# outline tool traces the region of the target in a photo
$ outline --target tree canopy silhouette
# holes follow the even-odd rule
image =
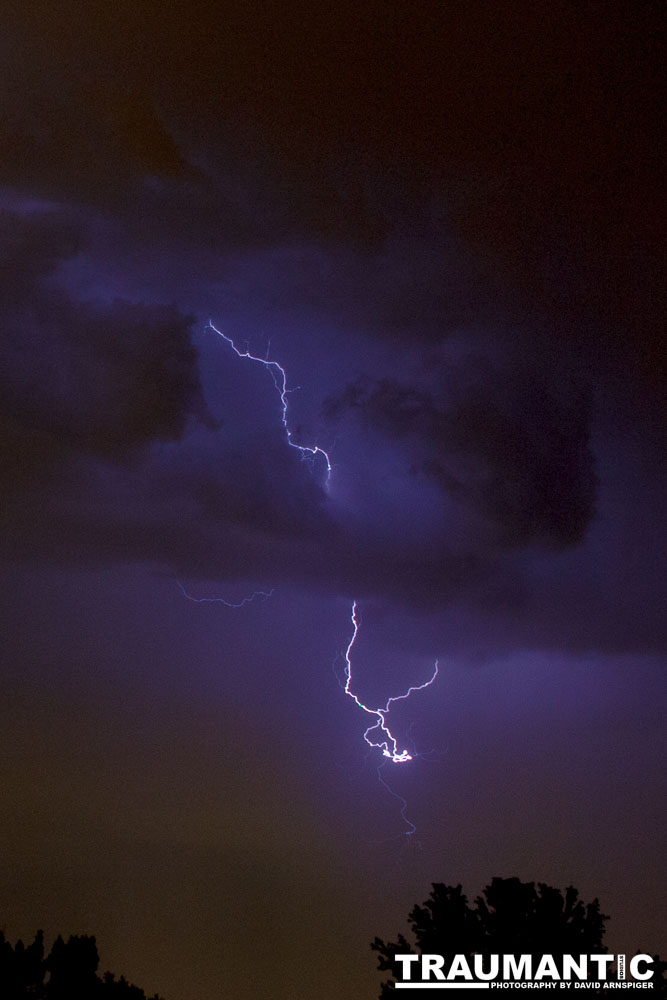
[[[608,916],[601,912],[598,898],[585,904],[571,885],[564,892],[543,883],[524,883],[514,878],[494,878],[470,906],[460,884],[455,887],[434,882],[429,898],[421,905],[414,905],[408,919],[416,943],[412,944],[400,933],[396,942],[385,942],[376,936],[370,947],[378,953],[378,968],[394,977],[381,985],[380,999],[385,1000],[394,992],[394,981],[401,978],[394,958],[396,954],[419,953],[443,955],[446,970],[456,955],[463,955],[468,961],[475,955],[527,954],[538,960],[543,954],[553,955],[557,967],[563,954],[578,955],[602,954],[608,952],[603,942]],[[655,956],[652,996],[667,995],[662,977],[666,965]]]
[[[117,979],[108,971],[101,979],[97,974],[99,959],[95,936],[70,936],[66,943],[60,935],[55,941],[49,953],[45,956],[43,931],[39,930],[32,943],[27,946],[20,940],[13,947],[0,930],[0,996],[5,1000],[22,1000],[27,997],[33,1000],[161,1000],[157,994],[147,998],[143,990],[131,984],[123,977]]]

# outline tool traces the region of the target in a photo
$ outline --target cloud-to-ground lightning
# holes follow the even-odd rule
[[[287,376],[284,368],[276,361],[253,355],[247,350],[241,351],[231,338],[215,327],[209,319],[208,328],[222,338],[240,358],[245,358],[262,364],[271,374],[275,387],[279,394],[282,408],[282,421],[288,445],[299,451],[302,458],[322,456],[327,468],[326,482],[328,483],[332,472],[332,464],[328,453],[318,445],[310,446],[297,444],[292,438],[292,433],[287,421],[288,404],[287,395],[295,389],[289,389],[287,385]]]
[[[364,704],[358,696],[351,690],[352,677],[351,654],[359,632],[359,620],[357,616],[357,601],[352,604],[351,620],[353,628],[353,632],[345,653],[345,673],[346,681],[344,689],[346,694],[354,700],[358,707],[375,718],[375,722],[364,732],[364,739],[371,748],[381,749],[384,756],[388,758],[394,763],[404,763],[413,759],[411,754],[405,749],[399,751],[397,741],[387,724],[387,716],[393,703],[397,701],[409,698],[411,694],[429,687],[435,680],[438,674],[438,661],[436,660],[432,677],[420,685],[411,686],[404,694],[387,698],[384,708],[372,708]]]
[[[438,663],[436,659],[432,676],[422,684],[410,686],[405,693],[388,698],[383,707],[373,708],[365,705],[352,689],[352,651],[358,635],[360,623],[357,611],[357,601],[352,604],[351,620],[353,631],[345,652],[345,681],[344,690],[357,706],[375,719],[364,733],[364,740],[372,750],[381,750],[384,759],[377,768],[379,781],[391,795],[401,803],[401,816],[406,825],[406,836],[411,837],[416,831],[416,827],[406,815],[407,804],[404,798],[391,789],[381,774],[381,769],[388,763],[405,763],[414,759],[407,749],[399,749],[397,740],[389,728],[387,717],[394,702],[408,699],[413,693],[429,687],[435,680],[438,674]],[[226,342],[239,358],[245,358],[263,365],[270,373],[281,404],[281,419],[288,445],[300,452],[302,458],[316,459],[319,455],[325,461],[327,471],[326,482],[328,486],[333,468],[329,454],[318,445],[309,446],[297,444],[293,439],[288,420],[288,393],[294,390],[288,388],[287,373],[277,361],[251,354],[249,350],[241,350],[230,337],[223,333],[209,320],[208,328]],[[215,598],[195,599],[179,584],[185,597],[198,602],[204,601],[209,602],[217,601],[229,607],[240,607],[259,597],[266,599],[274,592],[256,592],[238,604]]]

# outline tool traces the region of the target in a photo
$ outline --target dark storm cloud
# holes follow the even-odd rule
[[[227,549],[223,570],[233,576],[265,561],[251,556],[255,532],[269,551],[284,537],[307,536],[322,528],[321,489],[313,478],[303,477],[301,464],[292,452],[285,454],[280,424],[264,431],[248,427],[245,441],[215,437],[221,422],[213,418],[203,398],[196,350],[191,341],[193,319],[173,307],[99,298],[82,302],[61,288],[59,265],[86,250],[90,220],[79,212],[35,204],[5,211],[0,217],[4,258],[0,266],[1,320],[4,333],[3,363],[0,378],[0,438],[5,475],[3,481],[6,520],[3,550],[10,557],[82,563],[141,559],[184,564],[210,574],[221,569],[220,548]]]
[[[464,502],[495,525],[500,544],[512,546],[539,543],[560,548],[581,541],[594,513],[595,479],[590,441],[591,395],[582,382],[525,362],[488,369],[480,362],[472,385],[466,391],[446,392],[445,384],[470,381],[454,370],[443,374],[441,397],[384,378],[378,382],[365,378],[348,387],[339,399],[329,399],[324,409],[333,419],[349,408],[394,439],[410,439],[415,470],[436,482],[444,493]]]
[[[0,176],[16,197],[52,199],[57,212],[11,216],[3,295],[8,345],[2,420],[13,476],[13,536],[6,549],[59,560],[148,559],[186,574],[286,581],[325,592],[385,597],[436,608],[460,598],[474,608],[536,608],[529,591],[535,549],[568,551],[586,564],[596,506],[590,427],[610,424],[609,413],[594,412],[584,371],[621,405],[632,434],[644,434],[636,416],[658,381],[653,255],[655,158],[651,138],[655,52],[647,45],[650,4],[635,21],[613,11],[562,7],[546,14],[527,4],[500,11],[483,4],[463,16],[450,9],[372,4],[335,12],[311,5],[220,7],[158,3],[79,6],[30,2],[6,14],[7,94],[0,118],[7,138]],[[361,503],[345,506],[336,490],[346,471],[341,460],[328,498],[321,477],[287,451],[277,412],[263,413],[264,386],[239,399],[230,391],[211,421],[202,402],[188,312],[235,307],[271,333],[276,317],[308,317],[287,347],[317,355],[325,326],[342,345],[334,389],[326,384],[336,360],[321,374],[321,399],[346,383],[337,415],[361,414],[383,456],[392,453],[400,470],[392,481],[369,445]],[[483,362],[478,377],[442,366],[441,347],[451,341],[504,362]],[[544,634],[568,617],[566,593]],[[375,347],[392,358],[377,376]],[[391,490],[407,497],[402,522]],[[357,432],[340,438],[352,454]]]
[[[14,183],[64,185],[73,198],[81,190],[121,206],[128,192],[113,180],[148,175],[174,179],[190,170],[193,150],[229,174],[271,183],[282,194],[287,213],[307,233],[336,237],[382,235],[389,221],[440,194],[449,216],[504,281],[529,283],[531,293],[557,293],[569,253],[594,270],[608,292],[624,270],[615,254],[631,235],[657,233],[651,201],[660,159],[652,135],[657,107],[659,4],[641,4],[631,19],[620,5],[557,6],[545,12],[526,2],[500,7],[473,4],[464,14],[445,5],[341,4],[330,10],[301,2],[286,9],[259,4],[214,6],[207,3],[171,3],[169,19],[160,3],[91,5],[83,17],[76,3],[49,5],[33,0],[6,13],[6,58],[11,99],[5,109],[11,139],[3,159]]]
[[[0,409],[10,453],[14,450],[13,462],[24,467],[51,445],[55,449],[121,461],[157,441],[179,440],[191,418],[208,419],[200,388],[196,352],[190,341],[191,319],[168,307],[124,302],[75,302],[52,280],[59,264],[80,248],[82,237],[75,220],[64,213],[35,211],[28,214],[5,212],[0,218],[3,252],[0,284],[5,345]]]
[[[464,14],[442,5],[342,4],[332,11],[305,3],[290,6],[173,4],[167,19],[160,3],[91,5],[82,17],[76,4],[49,5],[33,0],[5,13],[7,95],[0,122],[6,137],[0,175],[16,190],[90,205],[118,223],[136,254],[183,253],[182,270],[200,268],[203,247],[212,257],[203,267],[225,269],[224,254],[283,245],[320,247],[335,254],[330,274],[315,273],[306,296],[340,320],[394,343],[409,335],[436,344],[453,330],[481,323],[530,327],[531,333],[509,335],[530,344],[537,324],[546,342],[628,382],[660,391],[665,356],[661,346],[659,229],[654,204],[661,167],[656,141],[659,5],[641,4],[630,19],[620,6],[558,6],[544,13],[530,4],[474,5]],[[281,295],[303,294],[303,281]]]

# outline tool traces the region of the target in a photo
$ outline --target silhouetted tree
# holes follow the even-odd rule
[[[26,948],[20,939],[13,949],[0,930],[0,996],[9,1000],[17,1000],[24,997],[38,997],[44,975],[44,945],[42,932],[38,931],[33,943]]]
[[[543,954],[553,955],[557,967],[563,954],[603,954],[608,950],[602,943],[608,916],[601,913],[598,899],[584,905],[574,887],[568,887],[564,892],[542,883],[523,883],[517,878],[494,878],[471,907],[460,885],[433,884],[430,896],[422,905],[415,905],[409,915],[409,922],[415,941],[414,946],[400,933],[396,942],[387,943],[376,937],[370,947],[378,953],[378,968],[395,977],[382,984],[380,998],[385,1000],[394,992],[393,984],[398,972],[394,954],[421,953],[442,955],[447,969],[455,955],[464,955],[470,964],[474,955],[530,954],[537,963]],[[652,996],[665,995],[663,974],[667,966],[655,955]]]
[[[45,967],[49,975],[44,995],[51,1000],[86,1000],[97,995],[101,984],[96,974],[99,963],[99,958],[95,938],[83,936],[71,936],[66,943],[58,935],[45,962]]]
[[[20,939],[13,948],[0,930],[0,999],[5,1000],[112,1000],[160,1000],[157,994],[147,999],[143,990],[131,984],[123,977],[118,980],[108,971],[101,979],[97,974],[99,959],[95,938],[90,936],[70,936],[66,943],[60,935],[55,941],[48,956],[44,956],[43,931],[38,931],[32,944],[26,947]]]

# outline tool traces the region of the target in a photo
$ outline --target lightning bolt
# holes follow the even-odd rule
[[[406,815],[407,802],[389,786],[380,773],[386,763],[405,763],[414,759],[407,749],[399,750],[398,743],[387,723],[387,717],[394,702],[408,699],[413,693],[429,687],[435,680],[438,674],[438,663],[436,659],[432,676],[422,684],[410,686],[404,694],[389,697],[382,708],[372,708],[364,704],[352,689],[352,651],[358,636],[360,624],[357,612],[357,602],[353,601],[351,615],[352,635],[345,651],[345,693],[362,710],[375,720],[365,731],[364,738],[371,750],[380,749],[385,759],[378,767],[378,779],[388,792],[401,803],[401,816],[406,825],[406,836],[411,837],[416,831],[416,827]],[[297,444],[293,439],[288,420],[288,394],[294,389],[289,389],[285,370],[277,361],[251,354],[249,350],[241,350],[232,339],[221,331],[209,320],[207,328],[224,340],[239,358],[245,358],[260,364],[269,371],[281,403],[281,419],[288,445],[298,451],[303,459],[314,460],[321,456],[326,466],[326,482],[328,486],[333,467],[329,454],[317,445],[309,446]],[[198,603],[216,601],[230,607],[241,607],[259,597],[268,598],[273,592],[258,591],[236,604],[220,598],[194,598],[178,583],[185,597]]]
[[[412,837],[417,831],[417,827],[407,815],[407,811],[408,805],[406,800],[393,789],[389,785],[382,776],[381,771],[387,762],[383,762],[377,767],[377,772],[379,781],[391,796],[397,800],[401,804],[400,815],[406,826],[404,833],[406,837]],[[421,842],[417,841],[418,846],[421,848]]]
[[[351,690],[352,674],[351,654],[359,632],[360,623],[357,614],[357,601],[352,604],[351,622],[353,627],[352,635],[345,653],[345,674],[346,680],[344,691],[362,710],[375,718],[375,722],[364,732],[364,739],[372,749],[381,749],[384,757],[388,758],[394,763],[404,763],[413,759],[412,755],[405,749],[399,751],[397,741],[387,724],[387,716],[394,702],[407,699],[413,693],[429,687],[435,680],[438,674],[438,661],[436,660],[432,677],[420,685],[412,686],[403,694],[387,698],[384,708],[371,708],[364,704],[356,694]]]
[[[185,598],[195,603],[220,603],[227,607],[238,609],[250,603],[259,598],[268,599],[273,595],[274,589],[267,591],[255,591],[252,595],[245,597],[238,603],[231,602],[219,597],[209,597],[197,598],[188,593],[183,585],[180,581],[176,581],[180,590]]]
[[[282,421],[288,445],[301,453],[301,457],[313,459],[320,455],[324,460],[327,470],[326,482],[328,485],[332,470],[332,465],[329,454],[319,446],[308,446],[300,445],[293,441],[287,418],[288,408],[288,394],[296,389],[287,388],[287,376],[284,369],[278,362],[250,354],[248,350],[242,351],[237,347],[233,340],[215,327],[210,319],[207,328],[211,330],[225,341],[240,358],[245,358],[257,362],[262,365],[268,370],[272,377],[274,385],[279,394],[282,408]]]

